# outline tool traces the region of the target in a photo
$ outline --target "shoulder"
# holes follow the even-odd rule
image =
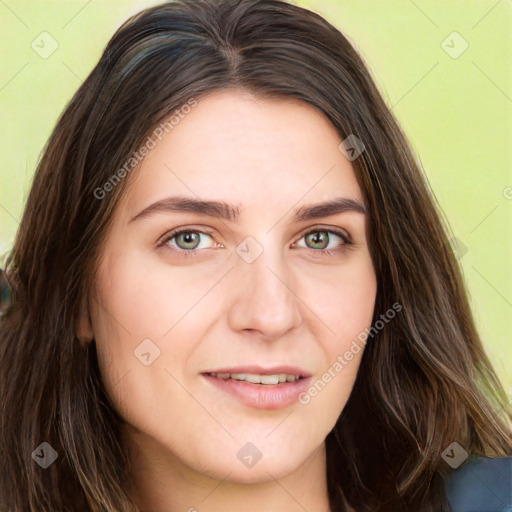
[[[448,478],[446,482],[446,493],[452,512],[512,512],[512,456],[498,458],[470,457],[465,463],[454,471]]]

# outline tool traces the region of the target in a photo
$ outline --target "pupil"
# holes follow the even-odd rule
[[[190,244],[194,244],[194,240],[193,240],[196,235],[193,233],[185,233],[181,235],[182,239],[183,240],[185,245]]]
[[[312,236],[313,245],[314,244],[322,244],[322,238],[324,242],[326,241],[327,237],[325,232],[315,232]]]

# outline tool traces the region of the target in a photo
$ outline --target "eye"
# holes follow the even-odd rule
[[[348,234],[340,230],[335,230],[331,228],[317,228],[317,229],[304,233],[301,238],[305,238],[307,246],[306,247],[314,250],[314,252],[320,252],[321,254],[328,255],[338,252],[344,249],[352,243]],[[332,247],[328,248],[330,243],[336,239],[337,238],[342,241],[334,248]]]
[[[314,230],[311,230],[303,234],[299,240],[305,239],[307,243],[313,246],[304,245],[300,246],[326,256],[333,255],[345,249],[352,244],[349,235],[344,231],[321,227]],[[197,229],[187,228],[179,228],[167,233],[157,244],[158,248],[166,246],[172,250],[177,252],[179,256],[190,257],[194,257],[200,249],[206,249],[212,247],[201,247],[202,236],[212,239],[212,234]],[[336,241],[336,237],[339,241],[337,247],[329,247],[332,241]],[[297,241],[293,246],[298,246]]]
[[[160,247],[167,245],[173,249],[181,252],[186,256],[193,255],[194,249],[204,249],[209,247],[200,247],[202,235],[203,236],[212,238],[210,234],[202,231],[189,228],[180,228],[172,231],[166,234],[161,241],[158,242],[157,246]],[[174,244],[169,243],[174,241]]]

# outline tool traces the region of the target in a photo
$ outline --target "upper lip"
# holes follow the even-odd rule
[[[269,367],[264,367],[256,365],[242,365],[244,366],[228,367],[213,369],[203,372],[204,373],[215,373],[244,374],[270,375],[281,374],[285,374],[298,376],[304,378],[311,377],[310,373],[298,367],[287,365],[281,365]]]

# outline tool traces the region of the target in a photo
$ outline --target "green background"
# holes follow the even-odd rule
[[[512,1],[360,0],[303,0],[295,2],[321,14],[348,36],[366,61],[381,91],[409,137],[453,233],[471,298],[475,318],[488,352],[512,398],[512,163],[512,77]],[[55,122],[72,95],[91,70],[114,31],[126,18],[143,8],[160,2],[87,0],[0,0],[0,93],[2,165],[0,169],[0,256],[2,262],[13,241],[37,161]],[[33,42],[44,50],[51,48],[52,38],[59,47],[47,58],[43,58],[32,48]],[[468,43],[468,48],[455,59],[444,50],[457,53]]]

